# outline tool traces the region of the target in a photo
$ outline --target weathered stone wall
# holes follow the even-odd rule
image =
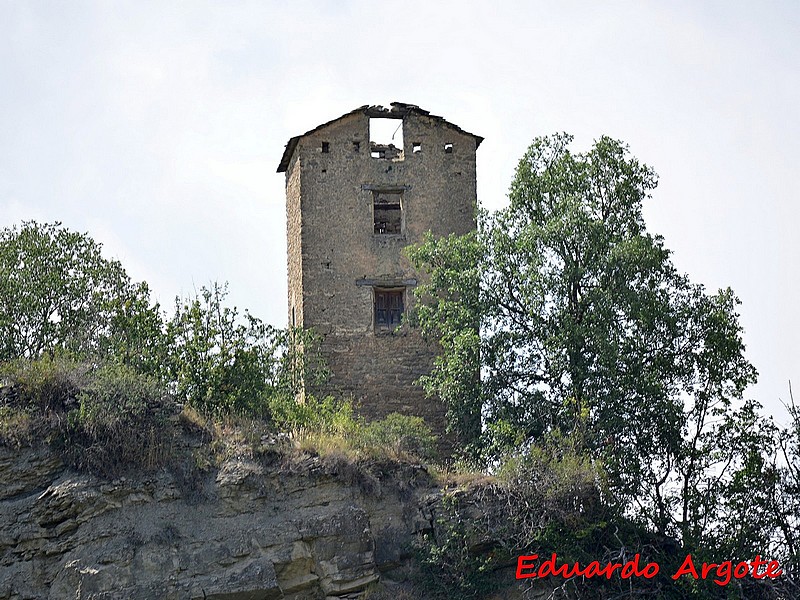
[[[373,478],[366,491],[323,469],[319,458],[309,458],[293,472],[244,459],[231,459],[217,471],[208,474],[192,488],[171,475],[133,476],[108,482],[67,470],[56,457],[45,451],[16,452],[0,446],[0,600],[45,599],[96,600],[197,599],[236,600],[350,598],[406,561],[415,532],[430,529],[432,517],[425,499],[435,489],[395,486]]]
[[[287,172],[286,179],[288,264],[289,298],[289,326],[302,326],[303,303],[302,288],[302,263],[300,199],[301,195],[300,184],[300,172],[296,161]]]
[[[370,151],[369,110],[356,111],[299,138],[287,171],[287,201],[289,244],[289,310],[298,325],[312,328],[325,336],[321,350],[333,373],[328,385],[317,393],[333,392],[353,397],[362,413],[375,419],[394,411],[425,416],[437,427],[442,423],[443,407],[425,398],[422,389],[413,382],[431,369],[436,347],[423,341],[417,332],[404,327],[394,333],[374,330],[373,288],[405,288],[404,301],[406,311],[413,303],[412,288],[425,275],[415,272],[401,251],[405,246],[420,242],[428,230],[437,236],[465,233],[475,228],[476,188],[476,147],[479,139],[438,118],[413,110],[401,112],[404,148],[397,158],[373,158]],[[383,189],[402,190],[402,234],[374,234],[373,191]]]

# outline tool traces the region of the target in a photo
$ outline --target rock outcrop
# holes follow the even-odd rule
[[[380,577],[387,578],[406,560],[415,535],[432,527],[431,506],[437,495],[424,470],[405,465],[402,473],[377,477],[356,472],[343,461],[340,469],[315,457],[291,468],[283,464],[235,457],[199,477],[170,473],[105,480],[67,470],[57,457],[45,450],[14,451],[0,446],[0,599],[183,599],[187,598],[233,600],[353,598]]]

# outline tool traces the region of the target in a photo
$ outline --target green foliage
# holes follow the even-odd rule
[[[292,398],[300,392],[305,381],[324,376],[315,352],[315,337],[299,329],[279,330],[264,323],[246,311],[241,319],[236,308],[225,306],[226,287],[214,283],[211,288],[202,288],[195,298],[176,302],[176,312],[168,326],[168,335],[171,345],[169,368],[171,379],[176,382],[178,396],[196,408],[215,414],[232,413],[267,416],[270,398]]]
[[[64,442],[71,464],[79,469],[108,476],[132,467],[149,471],[166,464],[170,459],[174,433],[167,419],[176,412],[174,404],[159,381],[140,374],[123,365],[107,364],[95,369],[86,385],[78,395],[79,407],[67,413],[67,425]]]
[[[428,592],[426,597],[446,599],[453,598],[482,598],[492,587],[491,573],[500,562],[495,554],[482,551],[480,542],[486,532],[481,530],[480,526],[467,517],[462,497],[453,494],[443,496],[438,508],[439,512],[432,531],[421,535],[417,542],[417,558],[421,568],[421,582]]]
[[[308,395],[301,401],[287,395],[276,395],[269,401],[269,409],[273,425],[280,431],[290,432],[305,430],[324,434],[348,436],[358,427],[358,421],[353,412],[351,403],[346,401],[339,401],[330,396],[321,399]]]
[[[161,319],[157,306],[150,306],[147,284],[133,284],[119,262],[103,258],[100,245],[87,235],[70,231],[59,224],[41,224],[26,221],[19,227],[0,229],[0,361],[38,357],[45,353],[68,352],[81,357],[91,356],[120,361],[145,371],[156,372],[163,361],[164,344],[161,336]]]
[[[786,597],[800,597],[800,409],[795,403],[790,390],[790,399],[786,406],[790,420],[784,427],[776,428],[771,422],[761,423],[757,430],[745,433],[750,436],[760,433],[773,436],[758,447],[753,447],[746,460],[736,472],[725,493],[726,509],[717,532],[718,539],[729,547],[731,556],[759,552],[779,560],[785,574],[778,582]],[[736,518],[744,514],[746,518]]]
[[[777,549],[781,554],[782,563],[789,574],[786,585],[792,589],[795,596],[800,595],[800,408],[795,403],[792,396],[787,406],[791,422],[780,432],[779,443],[779,461],[775,465],[778,474],[775,480],[775,492],[768,510],[778,534]]]
[[[576,452],[603,466],[608,485],[607,500],[662,535],[677,536],[691,549],[713,541],[728,484],[753,450],[770,438],[769,428],[759,427],[757,403],[741,401],[744,388],[755,380],[756,371],[745,358],[734,293],[729,289],[710,294],[676,271],[661,238],[645,231],[641,203],[657,185],[655,172],[629,155],[626,145],[603,136],[588,152],[575,154],[568,147],[573,138],[565,134],[536,139],[521,160],[511,186],[509,207],[481,217],[476,234],[427,241],[408,253],[415,264],[431,276],[417,291],[422,304],[412,318],[425,334],[439,339],[443,351],[424,386],[448,403],[450,425],[463,436],[471,434],[489,462],[530,443],[538,444],[558,430],[577,443]],[[486,425],[481,431],[473,425],[481,417]]]
[[[45,356],[38,360],[20,359],[12,362],[0,363],[0,377],[6,381],[3,415],[2,437],[0,443],[11,446],[28,446],[38,441],[51,442],[53,433],[57,429],[64,414],[69,410],[77,407],[77,396],[89,378],[89,368],[66,359]]]
[[[18,426],[24,425],[25,430],[12,431],[6,426],[0,428],[3,434],[0,442],[9,445],[33,445],[43,441],[56,449],[66,462],[77,469],[110,477],[129,468],[151,470],[166,464],[171,457],[172,431],[167,419],[176,409],[160,382],[120,364],[110,363],[99,366],[46,357],[35,360],[23,359],[3,365],[3,374],[10,383],[14,395],[6,405],[3,420],[13,419]]]
[[[480,434],[480,414],[483,401],[483,389],[478,377],[481,365],[479,326],[484,313],[481,292],[482,270],[485,266],[483,242],[475,232],[463,236],[451,235],[445,238],[435,238],[428,233],[423,244],[405,249],[410,258],[418,267],[422,266],[430,275],[430,281],[419,285],[414,294],[423,301],[407,316],[413,325],[420,326],[424,335],[435,338],[442,347],[442,351],[435,361],[433,374],[420,378],[425,391],[439,398],[448,408],[448,431],[452,431],[469,450]]]
[[[508,566],[521,554],[557,552],[562,561],[596,561],[610,549],[622,543],[610,536],[605,523],[613,520],[618,527],[625,519],[615,519],[601,500],[603,475],[579,450],[576,440],[554,434],[541,444],[521,449],[497,467],[497,477],[462,490],[450,491],[434,509],[436,517],[433,529],[418,540],[417,550],[424,581],[435,597],[480,597],[497,584],[496,570]]]
[[[426,459],[434,458],[436,438],[421,417],[402,415],[398,413],[392,413],[383,419],[371,422],[363,426],[359,441],[365,448],[382,449],[395,457],[410,456]]]
[[[430,459],[434,457],[436,438],[422,418],[393,413],[380,420],[366,422],[364,418],[356,416],[349,401],[340,401],[332,397],[320,399],[307,395],[302,402],[283,396],[275,396],[270,400],[269,409],[274,427],[280,431],[291,432],[301,441],[301,446],[318,452],[330,449],[357,457],[365,456],[398,460],[407,459]]]

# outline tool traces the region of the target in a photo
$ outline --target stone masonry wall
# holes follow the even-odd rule
[[[415,271],[401,251],[405,246],[420,242],[428,230],[437,236],[465,233],[475,228],[476,186],[476,138],[438,118],[410,110],[402,120],[404,149],[398,158],[373,158],[370,152],[369,111],[351,113],[300,138],[287,171],[287,208],[289,240],[289,274],[290,320],[293,311],[296,324],[313,328],[324,336],[322,351],[333,373],[328,385],[317,393],[331,392],[352,397],[361,412],[371,418],[380,418],[393,411],[424,416],[437,428],[442,424],[443,407],[425,398],[422,389],[413,382],[431,369],[436,348],[405,326],[394,332],[376,332],[374,322],[373,291],[374,287],[405,288],[404,303],[406,310],[413,305],[412,289],[424,275]],[[402,190],[402,234],[374,234],[373,190]]]

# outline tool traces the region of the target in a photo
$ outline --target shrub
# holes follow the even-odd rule
[[[313,334],[299,329],[277,329],[266,324],[246,311],[241,315],[236,307],[226,306],[227,286],[214,283],[210,288],[203,287],[195,297],[184,300],[177,299],[175,314],[168,326],[168,337],[171,343],[169,371],[179,396],[195,408],[216,416],[236,414],[257,417],[267,416],[270,402],[277,397],[288,399],[298,394],[304,383],[314,383],[326,374],[317,352]]]
[[[402,458],[410,455],[422,459],[430,459],[434,457],[436,438],[421,417],[403,415],[396,413],[392,413],[383,419],[371,422],[361,427],[360,443],[366,448],[375,449],[382,449],[394,458]]]
[[[496,476],[471,485],[467,490],[446,493],[434,510],[434,529],[420,537],[417,546],[417,555],[421,568],[422,582],[435,598],[480,598],[496,584],[496,570],[510,564],[517,555],[535,552],[543,554],[556,549],[562,560],[598,560],[613,543],[604,529],[607,509],[601,503],[601,473],[589,460],[578,453],[572,440],[554,435],[541,445],[527,448],[498,467]]]
[[[348,435],[359,426],[357,420],[353,413],[352,404],[348,401],[340,401],[330,396],[320,399],[310,395],[305,397],[302,402],[286,395],[280,394],[270,398],[268,407],[271,419],[275,427],[279,430],[289,432],[314,432],[335,435]]]
[[[16,447],[30,445],[40,440],[50,443],[54,431],[58,429],[66,413],[78,405],[77,395],[88,379],[88,367],[61,357],[51,357],[46,355],[37,360],[22,359],[6,363],[0,363],[0,375],[5,381],[0,429],[0,443]]]
[[[95,371],[87,385],[78,393],[79,408],[69,412],[65,439],[67,455],[74,467],[105,475],[113,475],[131,466],[151,470],[167,463],[171,455],[174,433],[168,418],[175,411],[160,383],[120,365],[104,365]]]
[[[10,397],[1,411],[0,442],[9,445],[32,445],[40,441],[48,444],[61,454],[67,463],[78,469],[110,477],[128,468],[153,469],[166,463],[170,458],[174,435],[168,417],[174,410],[174,404],[158,381],[138,373],[126,366],[115,364],[94,365],[46,356],[37,360],[22,360],[2,365],[2,373],[10,383]]]
[[[269,408],[273,424],[278,429],[292,433],[302,449],[312,450],[318,453],[338,452],[355,458],[364,457],[397,459],[430,459],[434,456],[436,438],[422,418],[393,413],[380,420],[368,422],[354,414],[350,401],[340,401],[330,396],[320,400],[310,395],[301,402],[285,396],[276,396],[270,400]]]

